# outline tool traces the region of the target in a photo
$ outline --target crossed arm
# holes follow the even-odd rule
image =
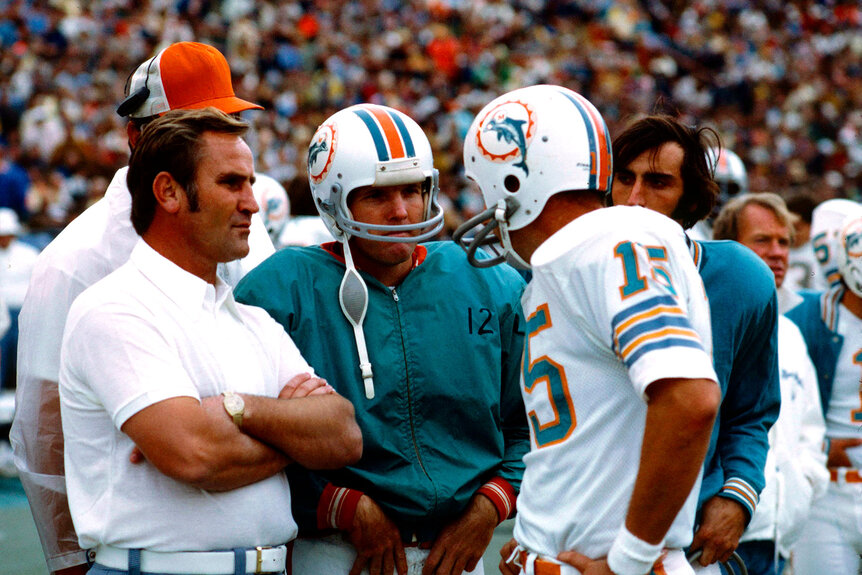
[[[191,397],[177,397],[162,401],[145,408],[128,419],[122,429],[135,443],[141,454],[163,473],[179,481],[212,491],[230,490],[262,480],[280,471],[293,460],[313,469],[337,468],[355,462],[361,455],[361,433],[355,421],[353,407],[348,400],[330,391],[302,391],[303,381],[307,389],[309,382],[326,382],[303,373],[292,379],[286,388],[299,387],[299,391],[283,391],[279,398],[243,395],[247,406],[241,431],[222,408],[221,396],[206,398],[202,403]]]

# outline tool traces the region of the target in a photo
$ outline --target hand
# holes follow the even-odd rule
[[[475,495],[466,509],[458,519],[444,527],[437,537],[425,562],[421,575],[459,575],[464,571],[471,571],[481,559],[491,539],[498,520],[498,514],[496,508],[490,500],[483,495]]]
[[[142,451],[136,446],[134,446],[130,455],[129,460],[132,464],[140,464],[145,462],[146,458]]]
[[[558,560],[574,567],[579,570],[582,575],[614,575],[608,565],[606,558],[602,558],[593,560],[586,556],[575,551],[563,551],[557,557]]]
[[[295,376],[289,380],[281,390],[278,397],[280,399],[288,399],[299,398],[316,395],[322,395],[335,393],[335,390],[323,379],[304,372]]]
[[[694,535],[690,551],[702,550],[702,554],[698,561],[703,567],[716,562],[723,562],[728,561],[738,545],[746,525],[746,514],[741,504],[728,498],[715,496],[704,503],[701,523]]]
[[[501,559],[499,565],[499,569],[502,575],[518,575],[520,572],[520,567],[512,562],[506,562],[510,557],[517,546],[517,541],[513,538],[512,538],[502,546],[500,550]]]
[[[831,438],[830,440],[828,457],[827,462],[827,467],[854,467],[846,453],[846,449],[852,447],[862,445],[862,439],[856,438]]]
[[[357,552],[357,556],[348,575],[359,575],[364,568],[368,568],[369,575],[392,575],[393,569],[400,575],[407,575],[407,562],[399,530],[383,511],[370,497],[363,495],[358,502],[352,525],[347,535]]]

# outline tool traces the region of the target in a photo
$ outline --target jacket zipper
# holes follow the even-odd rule
[[[406,351],[403,335],[403,329],[401,329],[402,349],[404,356],[405,371],[408,405],[408,409],[410,421],[411,438],[413,445],[415,454],[420,467],[427,478],[433,483],[425,467],[421,457],[416,439],[415,425],[413,409],[413,405],[411,389],[411,383],[406,368],[407,364]],[[391,288],[391,293],[395,303],[398,304],[400,300],[395,288]],[[400,318],[400,307],[396,304],[396,312],[399,318],[399,326],[401,325]]]

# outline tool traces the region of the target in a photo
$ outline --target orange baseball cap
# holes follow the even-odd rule
[[[176,109],[198,109],[211,106],[229,114],[251,109],[264,109],[258,105],[236,97],[232,86],[230,68],[225,58],[217,49],[205,44],[194,42],[181,42],[172,44],[139,66],[128,83],[127,98],[117,107],[117,114],[134,118],[148,118]]]

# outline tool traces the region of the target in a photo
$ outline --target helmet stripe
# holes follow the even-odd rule
[[[390,152],[392,159],[397,159],[405,157],[404,147],[401,141],[400,135],[389,113],[386,111],[376,106],[369,106],[367,109],[377,120],[382,130]]]
[[[374,105],[367,105],[355,111],[367,126],[375,144],[379,161],[386,161],[415,155],[411,138],[403,121],[395,114]],[[405,154],[405,145],[408,149]]]
[[[589,185],[591,189],[598,189],[609,190],[611,183],[611,173],[610,140],[608,131],[602,118],[586,99],[579,95],[565,90],[559,91],[573,103],[582,117],[587,128],[587,135],[590,146],[591,165]],[[600,188],[599,182],[604,183]]]
[[[378,159],[380,161],[388,161],[390,158],[385,139],[380,128],[368,112],[364,109],[359,109],[354,112],[365,124],[368,129],[376,148]]]
[[[602,190],[611,190],[612,174],[612,158],[610,153],[611,147],[611,142],[608,130],[603,119],[594,106],[587,101],[584,97],[576,93],[575,96],[582,102],[584,107],[592,120],[592,127],[596,132],[598,141],[599,163],[598,175],[599,181],[604,183]]]
[[[729,171],[729,162],[728,155],[722,150],[718,156],[717,163],[716,172],[721,172],[723,173]]]
[[[398,114],[390,113],[390,115],[396,125],[406,148],[406,157],[415,157],[416,154],[412,140],[406,125],[403,120]]]
[[[355,114],[365,123],[368,129],[376,148],[378,159],[380,161],[385,161],[389,160],[389,155],[383,135],[381,131],[374,120],[366,110],[361,109],[359,110],[355,110]]]

